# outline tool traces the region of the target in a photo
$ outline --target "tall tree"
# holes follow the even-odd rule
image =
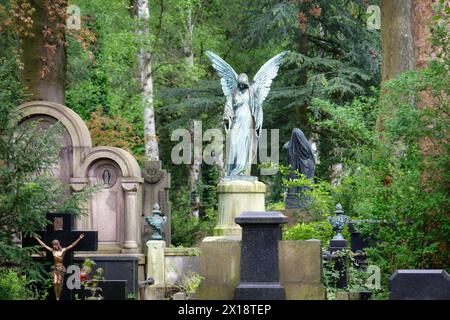
[[[403,72],[420,68],[425,67],[432,51],[431,48],[429,26],[433,16],[433,5],[437,3],[437,0],[422,1],[420,0],[399,0],[395,1],[385,0],[381,0],[381,25],[382,47],[383,60],[382,67],[382,77],[383,81],[391,79]]]
[[[148,160],[153,161],[159,161],[159,151],[156,130],[154,104],[153,78],[152,69],[152,54],[150,44],[150,34],[149,25],[150,13],[148,0],[135,0],[136,12],[138,23],[138,33],[140,36],[141,47],[139,53],[139,70],[140,82],[142,93],[144,109],[144,128],[145,154]]]
[[[44,100],[64,104],[66,75],[66,57],[65,38],[64,34],[67,4],[67,0],[57,0],[53,1],[41,0],[33,0],[29,1],[17,1],[16,8],[20,8],[25,6],[29,6],[31,15],[29,18],[32,22],[31,31],[21,34],[22,38],[21,45],[21,59],[23,63],[23,67],[20,77],[22,83],[32,94],[32,100]]]

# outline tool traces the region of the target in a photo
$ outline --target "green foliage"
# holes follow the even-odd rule
[[[33,291],[30,287],[30,282],[25,275],[21,275],[17,272],[11,269],[1,268],[0,271],[0,300],[36,300],[39,298],[38,293]]]
[[[86,273],[87,280],[82,282],[82,286],[87,290],[90,291],[90,296],[85,298],[88,300],[102,300],[103,298],[102,294],[102,289],[98,285],[100,280],[104,280],[103,274],[104,270],[101,268],[97,268],[93,274],[93,268],[96,264],[92,259],[86,258],[82,266],[82,272]]]
[[[328,216],[332,211],[336,203],[333,197],[334,190],[331,184],[325,180],[319,179],[315,182],[311,179],[306,178],[300,171],[296,170],[293,171],[290,167],[280,165],[279,168],[281,176],[281,184],[283,188],[298,187],[306,188],[299,195],[299,197],[305,197],[308,201],[308,206],[303,210],[314,220],[319,220]],[[295,179],[289,178],[293,173],[296,177]]]
[[[189,295],[191,295],[195,294],[204,278],[197,273],[189,271],[185,276],[184,276],[181,284],[180,285],[176,285],[176,288],[180,291],[185,293]]]
[[[327,300],[335,300],[337,292],[341,290],[347,292],[359,292],[364,291],[373,293],[371,299],[377,299],[381,297],[385,294],[382,289],[378,289],[367,284],[367,280],[370,275],[368,272],[358,268],[359,266],[357,261],[354,257],[354,253],[350,249],[345,249],[333,253],[334,258],[324,260],[323,267],[324,286],[326,287]],[[338,281],[342,275],[340,271],[336,270],[335,266],[337,262],[343,260],[345,261],[346,269],[345,269],[347,280],[347,287],[344,289],[338,289],[337,286]]]
[[[188,247],[193,245],[198,241],[207,235],[212,234],[212,230],[215,224],[215,211],[210,210],[204,219],[198,219],[190,215],[190,197],[187,188],[177,190],[177,198],[178,200],[172,208],[172,243],[176,246]]]
[[[323,247],[327,247],[329,242],[333,236],[334,233],[330,224],[327,220],[315,221],[307,223],[299,223],[286,230],[283,234],[283,240],[303,240],[316,239],[321,240]]]
[[[336,187],[335,195],[343,204],[348,214],[379,222],[359,225],[359,230],[374,241],[372,247],[367,250],[371,263],[381,267],[383,284],[387,284],[387,279],[396,269],[413,268],[449,268],[449,253],[448,236],[450,229],[448,191],[450,159],[448,141],[449,106],[448,101],[450,85],[448,75],[448,27],[445,32],[442,27],[448,19],[449,13],[442,11],[433,30],[433,43],[441,48],[440,54],[424,69],[404,73],[392,80],[385,83],[378,106],[374,108],[371,102],[361,104],[361,99],[343,108],[333,107],[328,103],[316,101],[315,105],[321,113],[327,114],[327,118],[316,122],[316,125],[329,130],[343,157],[344,171],[341,177],[341,185]],[[363,116],[361,111],[366,105],[366,111]]]

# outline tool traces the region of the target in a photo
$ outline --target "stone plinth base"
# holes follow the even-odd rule
[[[238,286],[235,291],[235,299],[238,300],[285,300],[285,292],[283,287],[278,283],[245,283],[241,282]]]
[[[165,245],[165,241],[161,240],[151,240],[146,243],[147,247],[147,259],[146,278],[150,277],[154,279],[154,286],[160,286],[165,287],[165,257],[164,253]]]
[[[234,291],[240,279],[240,237],[208,237],[204,239],[200,246],[201,253],[200,256],[200,274],[203,278],[195,298],[202,300],[232,300],[234,295]]]
[[[164,300],[165,296],[165,286],[157,285],[152,285],[145,288],[145,300]]]
[[[265,195],[266,187],[264,183],[258,181],[254,181],[229,179],[218,184],[218,223],[214,230],[214,236],[236,236],[241,237],[242,231],[240,226],[235,223],[235,218],[245,211],[265,211]]]

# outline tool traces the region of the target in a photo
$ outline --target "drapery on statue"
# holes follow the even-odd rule
[[[54,261],[54,269],[52,273],[53,277],[53,284],[56,300],[60,300],[60,298],[64,283],[64,278],[66,270],[64,266],[64,256],[66,252],[76,246],[81,240],[85,236],[82,233],[77,240],[75,240],[72,244],[65,248],[62,248],[60,242],[56,239],[52,241],[52,247],[47,246],[43,241],[36,236],[33,237],[38,241],[41,246],[52,253]]]
[[[261,131],[263,119],[263,112],[262,105],[270,90],[271,84],[277,73],[283,58],[288,53],[285,51],[272,58],[263,65],[256,74],[253,79],[253,83],[250,84],[248,77],[245,73],[237,74],[232,67],[217,55],[207,50],[206,54],[211,61],[213,67],[221,79],[221,83],[223,92],[226,97],[226,103],[223,118],[225,129],[229,143],[227,155],[227,176],[250,176],[251,165],[253,160],[256,156],[259,136]]]
[[[303,132],[300,129],[296,128],[292,131],[291,139],[282,147],[287,150],[286,165],[290,166],[291,172],[289,176],[290,179],[294,179],[298,178],[297,174],[293,171],[297,171],[306,177],[304,178],[313,179],[315,174],[315,157],[311,145]],[[288,189],[285,205],[287,209],[292,208],[299,208],[302,199],[307,207],[309,199],[301,195],[301,191],[305,191],[306,187],[292,187]]]

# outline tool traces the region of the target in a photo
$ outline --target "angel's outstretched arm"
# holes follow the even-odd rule
[[[49,251],[52,251],[52,248],[46,245],[40,238],[35,235],[34,237],[39,243],[42,247]]]

